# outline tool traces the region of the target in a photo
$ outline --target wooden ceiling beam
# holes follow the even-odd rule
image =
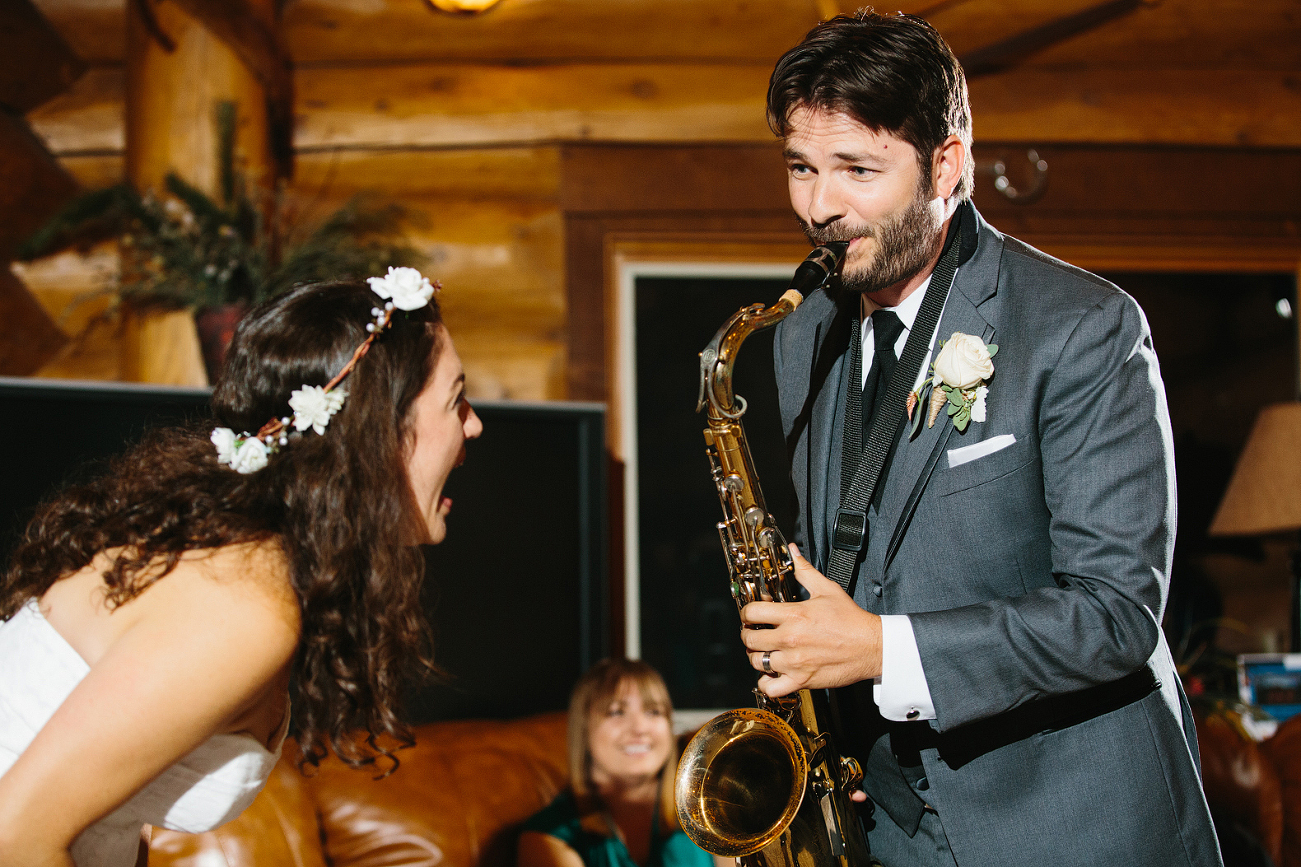
[[[85,66],[55,29],[29,0],[5,0],[0,6],[0,55],[4,60],[0,65],[0,104],[19,114],[25,113],[67,89],[85,71]]]
[[[826,3],[821,0],[547,0],[543,3],[506,0],[480,16],[435,15],[415,0],[377,0],[349,4],[300,0],[287,8],[283,25],[297,65],[429,61],[532,61],[694,59],[773,61],[815,25]]]
[[[0,271],[0,376],[27,376],[33,374],[58,354],[68,342],[68,338],[22,282],[9,269],[6,264]]]
[[[836,11],[853,12],[863,0],[598,0],[504,1],[484,16],[434,15],[416,0],[376,0],[346,4],[333,0],[295,0],[285,9],[284,39],[298,65],[459,61],[514,62],[692,60],[773,62],[817,21]],[[1028,66],[1050,68],[1223,68],[1298,69],[1301,17],[1295,14],[1295,0],[1160,0],[1122,19],[1061,42],[1025,60]],[[1098,5],[1103,0],[900,0],[889,7],[924,16],[942,32],[960,56]],[[124,0],[35,0],[37,6],[83,60],[92,66],[123,62]]]
[[[1146,4],[1148,0],[1106,0],[1101,4],[1066,15],[963,54],[959,58],[964,70],[969,78],[1007,70],[1024,63],[1027,59],[1060,43],[1089,32],[1135,11]]]
[[[762,106],[769,71],[766,65],[696,64],[591,64],[524,68],[470,64],[428,64],[384,68],[385,88],[377,93],[373,74],[341,69],[298,70],[295,144],[300,152],[397,147],[456,147],[554,141],[771,141]],[[1130,70],[1058,71],[1020,70],[973,80],[971,87],[976,139],[1090,143],[1301,147],[1301,94],[1288,73],[1188,71],[1146,72]],[[122,149],[122,75],[116,70],[92,70],[70,92],[28,115],[32,125],[58,154],[108,154]]]
[[[0,108],[0,216],[0,262],[7,262],[12,259],[18,248],[77,192],[77,184],[29,128],[23,118]]]

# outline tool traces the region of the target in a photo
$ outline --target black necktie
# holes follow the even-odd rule
[[[872,363],[862,391],[862,413],[864,438],[869,432],[878,407],[884,401],[890,380],[897,363],[895,345],[904,328],[903,323],[892,310],[879,309],[871,314],[875,350]]]
[[[864,438],[868,435],[877,412],[884,403],[891,378],[897,365],[897,358],[894,347],[904,327],[898,316],[890,310],[879,309],[871,314],[875,349],[871,368],[863,388],[862,402]],[[873,505],[879,508],[891,462],[893,448],[884,461],[872,500]]]

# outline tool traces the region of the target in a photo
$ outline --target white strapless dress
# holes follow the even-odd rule
[[[75,841],[70,851],[78,867],[135,867],[141,828],[146,824],[189,833],[208,831],[234,818],[256,798],[277,761],[288,724],[288,712],[272,752],[247,734],[217,734],[170,767],[116,810],[85,830]],[[0,777],[7,771],[57,709],[89,671],[89,666],[45,619],[34,599],[0,627]]]

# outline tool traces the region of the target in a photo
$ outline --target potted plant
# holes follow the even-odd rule
[[[382,273],[390,266],[421,265],[423,258],[406,240],[402,231],[411,216],[398,205],[359,196],[318,221],[304,218],[296,202],[282,189],[250,192],[244,178],[233,167],[234,104],[225,102],[217,108],[219,195],[216,199],[172,173],[166,177],[164,195],[142,194],[126,183],[84,194],[67,205],[25,244],[18,257],[27,261],[74,246],[116,237],[121,253],[121,266],[115,278],[100,293],[114,297],[106,315],[117,315],[125,307],[134,310],[188,310],[193,312],[210,382],[215,378],[235,323],[250,306],[301,283],[332,279],[356,279]]]

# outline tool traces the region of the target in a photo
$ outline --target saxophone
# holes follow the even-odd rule
[[[716,855],[736,858],[738,867],[870,867],[869,846],[848,795],[863,777],[858,762],[837,752],[827,725],[826,695],[805,690],[775,700],[755,689],[758,707],[728,711],[707,722],[686,747],[674,783],[681,827],[698,846]],[[799,267],[787,291],[769,309],[757,303],[735,313],[701,353],[701,376],[697,410],[706,410],[705,444],[725,519],[717,525],[731,576],[731,593],[739,608],[754,600],[792,602],[798,599],[793,563],[784,538],[767,511],[741,422],[747,403],[732,392],[732,370],[741,344],[750,334],[773,326],[796,309],[806,293],[822,286],[835,272],[849,245],[835,241],[815,249]]]

